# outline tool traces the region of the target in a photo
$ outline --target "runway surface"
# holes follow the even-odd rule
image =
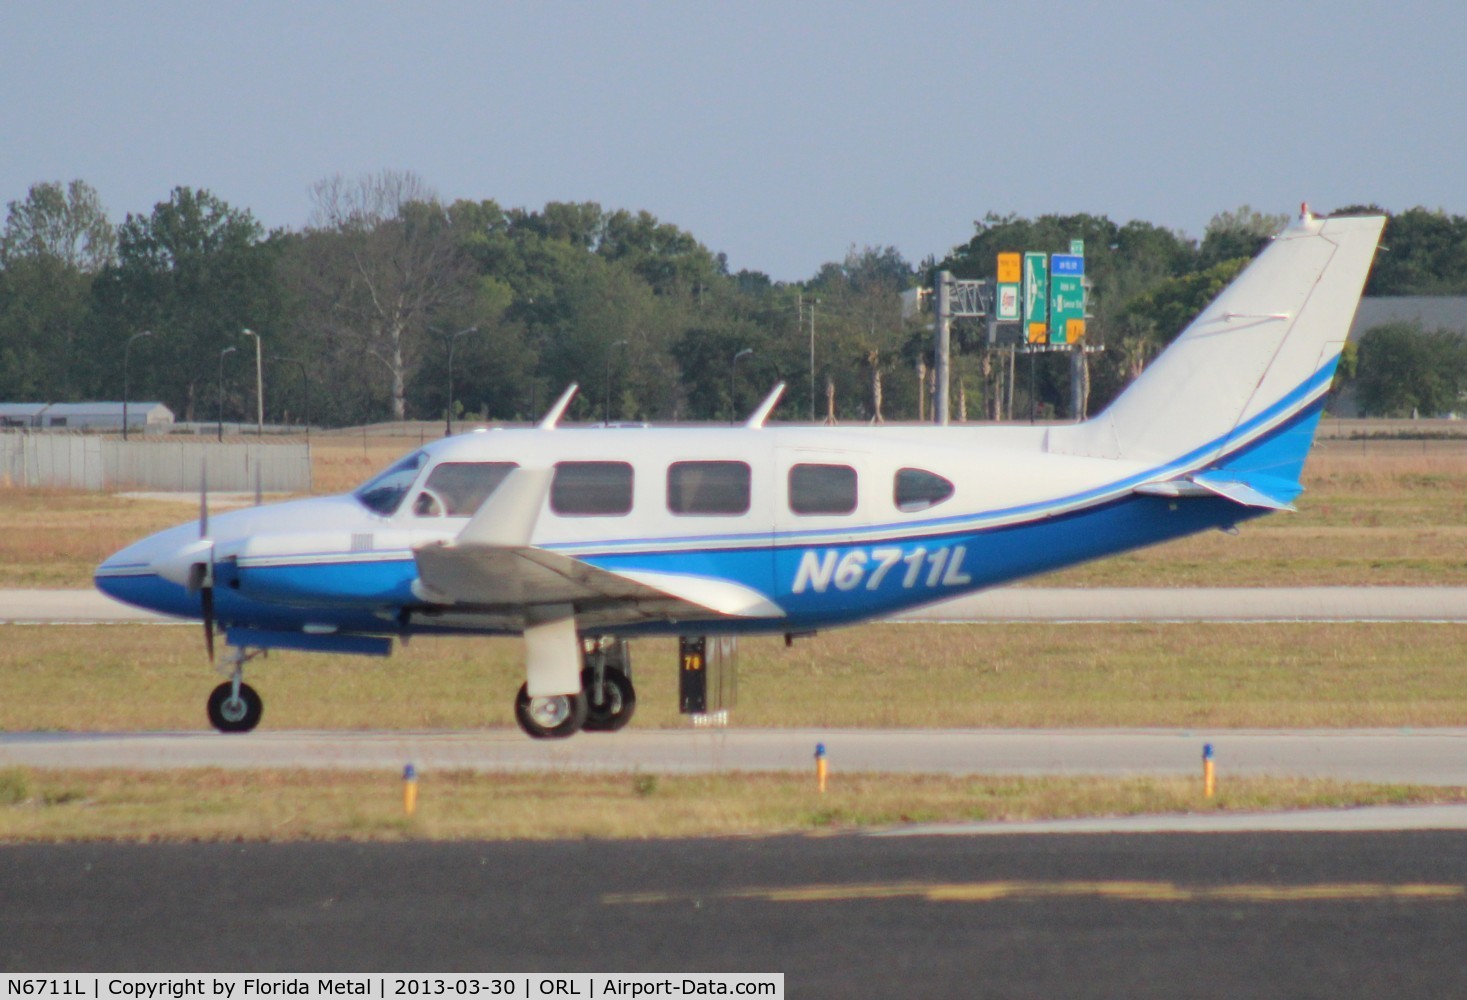
[[[0,848],[0,969],[11,972],[118,971],[642,972],[721,971],[784,972],[789,997],[1451,997],[1467,993],[1467,833],[1314,835],[805,838],[475,844],[118,845],[94,844]]]
[[[1272,775],[1380,782],[1467,786],[1467,729],[1246,731],[1232,730],[967,730],[749,729],[627,730],[613,734],[583,734],[565,741],[531,741],[516,729],[461,732],[355,732],[267,731],[225,736],[211,731],[162,733],[0,733],[0,766],[157,768],[190,767],[400,770],[410,760],[419,770],[540,771],[683,773],[810,770],[817,743],[826,746],[832,776],[845,772],[1064,775],[1199,774],[1203,745],[1213,744],[1219,775]]]
[[[1125,621],[1422,621],[1467,622],[1467,588],[1387,587],[1243,588],[1039,588],[1017,587],[987,591],[906,613],[894,620],[913,622],[1102,622]],[[92,590],[0,590],[0,623],[65,624],[167,622],[175,620],[132,608]]]

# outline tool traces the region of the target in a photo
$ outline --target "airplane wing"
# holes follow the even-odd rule
[[[654,620],[702,620],[724,617],[764,618],[785,616],[783,610],[758,591],[730,581],[699,575],[607,570],[565,554],[528,544],[553,477],[553,470],[521,468],[511,473],[454,540],[422,546],[414,551],[419,577],[413,588],[420,600],[450,612],[512,617],[539,606],[572,606],[582,624],[599,625]]]

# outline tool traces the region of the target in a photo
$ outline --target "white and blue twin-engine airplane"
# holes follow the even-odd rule
[[[348,495],[297,500],[209,516],[151,536],[109,557],[96,571],[96,586],[118,600],[166,614],[203,620],[211,660],[216,629],[227,639],[232,676],[209,699],[209,719],[221,731],[250,731],[262,716],[262,700],[242,679],[244,663],[273,648],[387,655],[394,640],[428,634],[521,634],[528,678],[515,703],[520,725],[534,737],[624,726],[636,704],[625,640],[634,636],[722,637],[756,633],[796,635],[875,618],[1064,566],[1289,509],[1385,221],[1381,217],[1317,218],[1304,211],[1103,413],[1082,423],[1059,426],[824,427],[764,426],[778,389],[741,428],[557,428],[574,386],[535,428],[483,431],[447,438],[417,450]]]

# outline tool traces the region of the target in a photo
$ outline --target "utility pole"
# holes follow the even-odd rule
[[[934,422],[944,426],[949,424],[950,416],[949,393],[950,375],[951,319],[951,290],[953,279],[949,271],[940,271],[937,276],[934,299],[935,305],[935,335],[934,356],[936,372],[936,390],[933,403]]]
[[[992,290],[986,280],[955,280],[950,272],[942,271],[937,274],[934,290],[934,361],[935,387],[933,413],[934,423],[946,426],[950,420],[950,402],[951,320],[955,318],[987,318],[992,311]]]

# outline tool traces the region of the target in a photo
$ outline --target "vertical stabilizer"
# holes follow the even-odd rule
[[[1099,416],[1051,436],[1051,451],[1153,462],[1181,473],[1220,467],[1294,479],[1312,442],[1314,422],[1330,385],[1384,225],[1384,217],[1317,219],[1304,212]]]

